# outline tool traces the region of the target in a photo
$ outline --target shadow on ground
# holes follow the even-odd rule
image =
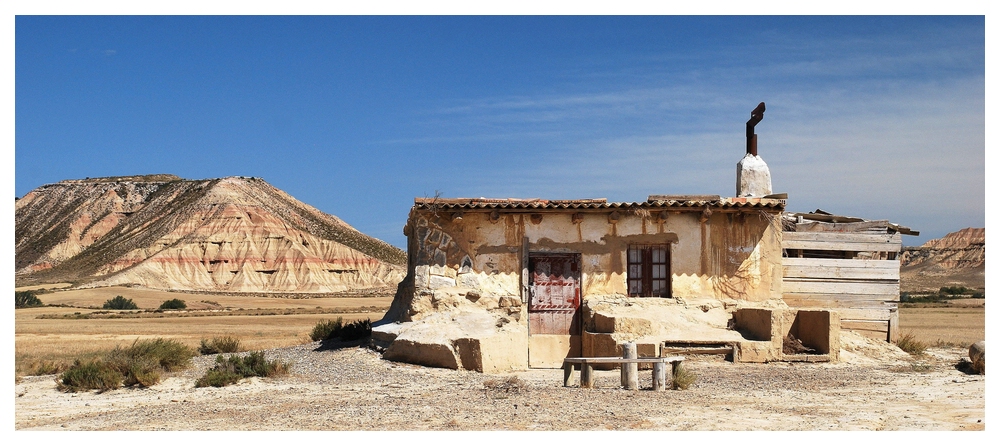
[[[365,337],[357,340],[344,341],[337,338],[321,340],[319,346],[313,351],[321,351],[338,350],[348,348],[354,348],[365,345],[369,342],[369,338]]]

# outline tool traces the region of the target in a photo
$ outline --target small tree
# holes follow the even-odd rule
[[[133,310],[138,309],[138,306],[130,299],[125,298],[119,295],[114,298],[107,301],[103,304],[103,309],[128,310]]]
[[[177,298],[165,301],[159,306],[159,310],[169,310],[182,309],[186,309],[186,305],[184,300],[178,299]]]
[[[31,291],[15,291],[15,308],[23,308],[34,307],[43,305],[42,301]]]

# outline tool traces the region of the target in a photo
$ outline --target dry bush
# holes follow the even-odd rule
[[[221,387],[238,382],[242,378],[257,376],[258,377],[269,377],[286,375],[291,368],[291,364],[275,360],[267,361],[262,351],[256,351],[244,356],[232,355],[227,357],[217,356],[215,366],[195,382],[195,387]]]
[[[912,355],[922,355],[925,351],[927,347],[927,343],[917,340],[913,334],[908,332],[900,336],[900,338],[896,341],[896,345],[903,351]]]
[[[514,375],[511,375],[503,379],[495,378],[489,378],[483,382],[484,390],[488,396],[499,397],[505,397],[511,393],[520,393],[528,389],[528,384],[520,378]]]
[[[244,351],[244,348],[240,339],[233,336],[222,336],[220,337],[215,337],[207,341],[203,339],[201,340],[201,344],[198,350],[200,354],[205,355],[223,353],[236,353]]]
[[[36,376],[56,374],[62,373],[70,367],[70,364],[64,362],[41,359],[42,360],[35,360],[19,366],[16,371],[21,375],[32,376]]]
[[[677,368],[676,372],[674,374],[672,387],[676,390],[683,390],[687,389],[696,381],[697,375],[689,370],[681,364]]]
[[[162,372],[178,370],[187,366],[194,353],[191,349],[175,341],[156,339],[149,341],[137,341],[127,348],[117,347],[97,360],[76,360],[73,365],[60,376],[58,388],[63,391],[72,392],[94,389],[105,391],[123,386],[135,386],[148,387],[158,383]]]

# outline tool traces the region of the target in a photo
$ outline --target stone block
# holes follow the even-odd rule
[[[420,288],[427,288],[429,285],[430,267],[426,265],[417,265],[414,269],[414,287],[419,289]]]
[[[428,279],[428,287],[431,289],[435,289],[449,287],[455,287],[457,284],[455,279],[448,277],[437,275],[430,275]]]
[[[773,344],[769,341],[746,341],[738,343],[737,355],[733,362],[762,363],[776,361],[780,359],[780,349],[776,350]]]
[[[526,329],[515,329],[511,330],[505,329],[493,335],[479,339],[479,361],[480,369],[472,369],[487,373],[500,373],[518,370],[528,370],[528,333]]]
[[[457,284],[461,287],[473,289],[477,289],[481,288],[481,284],[480,279],[478,275],[474,273],[468,273],[464,274],[457,274]]]
[[[563,364],[563,358],[581,355],[581,336],[577,335],[553,335],[535,334],[528,337],[528,350],[530,353],[529,366],[533,368],[561,368]]]
[[[386,350],[383,355],[383,359],[440,368],[459,369],[459,358],[450,343],[424,342],[408,339],[396,339]]]

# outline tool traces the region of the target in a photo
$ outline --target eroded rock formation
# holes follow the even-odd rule
[[[71,281],[83,286],[139,285],[158,289],[247,292],[334,292],[354,289],[395,287],[405,274],[405,253],[380,240],[364,235],[333,215],[326,214],[299,201],[260,179],[241,177],[201,180],[184,180],[171,175],[120,177],[65,181],[36,188],[15,202],[16,279],[19,284]]]
[[[919,247],[906,247],[900,255],[901,286],[907,290],[917,290],[924,289],[932,291],[939,287],[957,284],[971,288],[985,288],[985,228],[966,228],[959,231],[947,234],[945,237],[928,241]]]

